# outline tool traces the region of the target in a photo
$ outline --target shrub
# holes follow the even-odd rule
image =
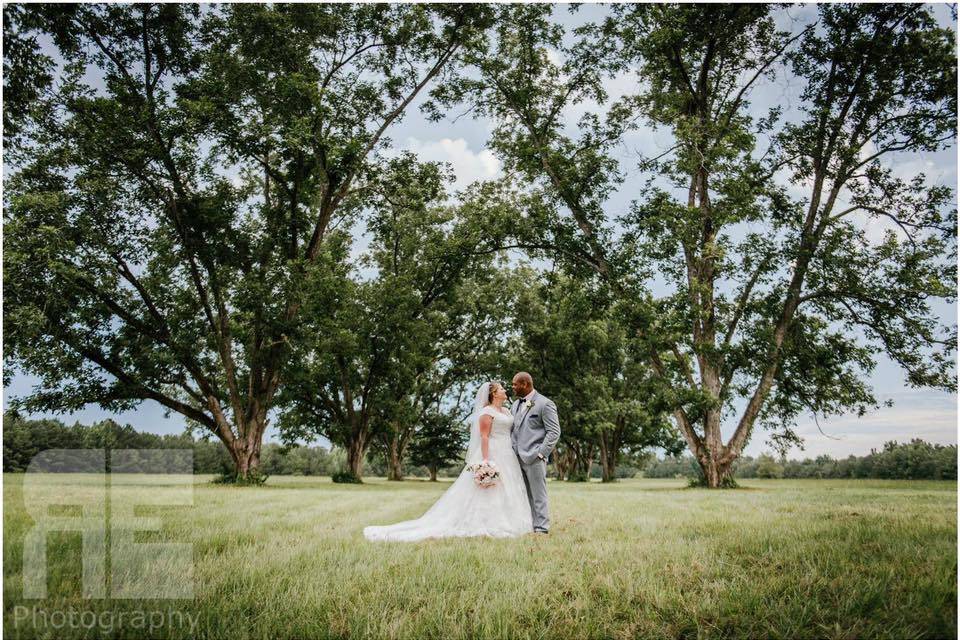
[[[358,484],[362,483],[361,479],[348,470],[341,470],[332,474],[332,481],[335,483],[347,483]]]
[[[221,471],[211,482],[218,484],[233,484],[239,486],[258,486],[265,483],[269,475],[259,470],[249,473],[245,477],[231,470],[229,471]]]

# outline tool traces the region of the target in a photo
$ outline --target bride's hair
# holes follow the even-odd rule
[[[492,404],[495,393],[497,387],[502,387],[501,383],[497,381],[490,381],[488,390],[487,405]]]

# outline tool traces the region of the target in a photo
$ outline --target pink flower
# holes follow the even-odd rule
[[[487,488],[495,485],[500,478],[500,474],[494,462],[486,461],[480,463],[474,464],[467,467],[474,475],[475,484],[483,488]]]

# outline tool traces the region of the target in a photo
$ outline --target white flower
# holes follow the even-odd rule
[[[533,401],[529,399],[526,399],[524,403],[525,407],[529,409],[529,408],[533,406]]]

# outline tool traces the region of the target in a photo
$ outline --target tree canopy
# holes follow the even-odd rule
[[[956,36],[923,4],[822,4],[811,21],[783,29],[780,4],[618,4],[568,30],[549,4],[275,4],[12,4],[4,7],[4,138],[10,165],[4,184],[6,386],[13,368],[39,377],[38,386],[10,406],[25,411],[70,411],[92,403],[119,412],[151,399],[224,443],[240,480],[256,480],[269,411],[276,410],[286,440],[323,435],[348,450],[349,473],[358,478],[370,447],[383,453],[396,480],[415,437],[440,438],[470,385],[533,368],[549,394],[567,409],[561,465],[590,465],[599,451],[605,479],[613,479],[618,455],[683,440],[711,488],[731,483],[735,461],[761,427],[780,448],[795,444],[797,419],[866,411],[879,405],[868,378],[881,357],[899,364],[909,386],[955,391],[956,329],[939,316],[936,304],[956,303],[956,192],[922,174],[906,176],[894,164],[956,144]],[[453,193],[448,168],[391,148],[390,132],[414,107],[447,122],[454,105],[490,122],[489,146],[503,162],[503,177]],[[797,87],[796,105],[752,106],[774,75]],[[623,148],[643,126],[667,138],[667,149],[625,158]]]

